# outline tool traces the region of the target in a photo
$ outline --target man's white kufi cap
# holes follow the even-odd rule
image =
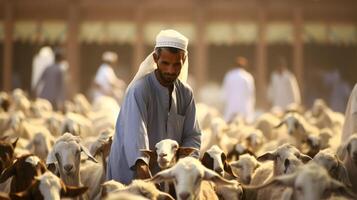
[[[103,53],[102,56],[102,60],[108,62],[116,62],[118,57],[116,53],[109,51],[107,51]]]
[[[170,29],[166,30],[162,30],[156,37],[156,41],[155,48],[162,47],[171,47],[183,50],[186,54],[186,57],[185,62],[182,67],[181,70],[180,74],[178,78],[180,81],[186,83],[188,74],[188,57],[187,52],[188,42],[188,38],[187,38],[183,35],[177,31]],[[154,52],[151,53],[151,54],[147,56],[145,60],[141,63],[138,71],[129,85],[128,88],[130,88],[134,82],[138,80],[144,76],[152,72],[157,68],[154,60],[153,57]]]
[[[184,35],[174,30],[170,29],[168,30],[164,30],[159,33],[156,38],[156,43],[155,48],[160,47],[172,47],[177,48],[182,50],[187,51],[188,41],[188,40]]]

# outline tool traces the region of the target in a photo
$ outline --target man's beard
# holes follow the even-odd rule
[[[179,74],[176,74],[164,73],[160,70],[159,69],[157,70],[160,77],[162,81],[166,84],[170,84],[174,83],[176,79],[177,79]]]

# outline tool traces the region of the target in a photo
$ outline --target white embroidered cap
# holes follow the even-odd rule
[[[188,42],[188,38],[185,37],[185,36],[178,32],[174,30],[170,29],[166,30],[163,30],[157,35],[156,39],[156,43],[155,48],[158,47],[172,47],[177,48],[182,50],[187,51]]]
[[[102,56],[102,60],[105,61],[109,62],[113,62],[117,61],[117,59],[118,57],[116,53],[109,51],[107,51],[103,53]]]

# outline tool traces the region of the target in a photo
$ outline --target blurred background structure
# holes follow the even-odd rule
[[[0,90],[10,91],[15,88],[21,88],[29,92],[31,80],[32,59],[43,45],[65,47],[71,78],[71,93],[81,92],[86,93],[101,62],[101,56],[104,51],[109,50],[117,53],[119,61],[115,71],[118,77],[128,83],[133,76],[142,60],[153,48],[155,37],[160,30],[166,28],[175,28],[190,39],[189,49],[190,55],[190,75],[195,79],[194,89],[198,90],[211,82],[221,84],[224,74],[234,66],[234,60],[237,55],[244,56],[248,59],[256,82],[258,106],[266,106],[266,91],[270,75],[277,57],[281,56],[286,59],[291,70],[296,75],[305,105],[311,105],[313,99],[319,97],[329,99],[335,85],[327,86],[337,79],[344,81],[345,85],[352,86],[357,80],[357,0],[180,0],[176,1],[158,0],[0,0]]]

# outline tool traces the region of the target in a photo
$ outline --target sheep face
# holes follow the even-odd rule
[[[155,182],[161,182],[167,180],[172,180],[174,183],[177,196],[177,199],[181,200],[192,199],[198,199],[199,197],[201,184],[202,180],[209,180],[223,184],[230,184],[232,183],[222,178],[215,172],[204,167],[197,159],[190,157],[186,157],[179,160],[178,163],[171,168],[162,171],[155,175],[151,180]]]
[[[55,155],[59,165],[60,165],[60,171],[61,171],[66,175],[73,175],[76,170],[77,172],[77,167],[79,166],[80,156],[81,151],[80,147],[76,142],[72,141],[70,142],[61,142],[57,144],[56,145],[54,151],[55,149]]]
[[[231,163],[231,166],[234,167],[238,168],[239,173],[240,181],[241,182],[245,184],[250,184],[252,175],[257,167],[259,167],[259,163],[253,156],[246,154],[245,154],[241,156],[239,160]]]
[[[263,143],[264,139],[263,133],[259,130],[255,130],[249,134],[246,138],[246,140],[248,144],[248,146],[255,150],[259,148],[260,148]]]
[[[42,159],[45,160],[52,145],[50,140],[45,138],[45,136],[41,133],[36,133],[34,137],[32,142],[33,146],[34,154],[38,156]]]
[[[213,170],[222,176],[224,176],[224,168],[225,156],[221,156],[225,154],[224,153],[217,145],[215,145],[208,149],[203,158],[202,161],[205,166]],[[213,161],[213,166],[207,166],[205,160],[206,159],[212,159]],[[205,158],[208,154],[210,158]],[[224,157],[223,159],[221,158]]]
[[[293,146],[289,144],[284,144],[276,149],[275,151],[265,153],[265,154],[261,156],[256,160],[260,161],[273,160],[274,162],[274,175],[288,174],[293,172],[295,171],[297,167],[310,160],[311,160],[311,157],[301,153],[300,151]]]
[[[157,162],[159,166],[161,169],[165,169],[170,167],[174,165],[176,161],[176,152],[178,151],[179,145],[176,141],[170,139],[166,139],[159,142],[155,145],[157,156]]]

